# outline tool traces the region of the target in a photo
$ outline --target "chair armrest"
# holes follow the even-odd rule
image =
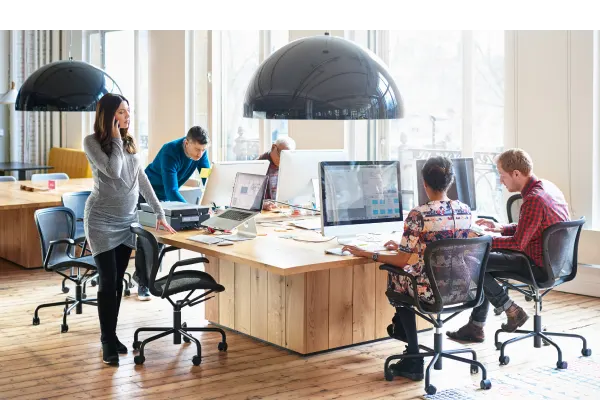
[[[418,288],[416,278],[411,274],[398,267],[387,264],[383,264],[379,266],[379,270],[386,270],[393,273],[409,278],[415,297],[412,297],[414,303],[413,304],[417,310],[424,314],[428,314],[428,312],[422,309],[420,303],[418,299]]]
[[[159,255],[158,264],[161,265],[162,261],[163,258],[165,253],[173,251],[180,250],[180,248],[173,246],[164,246],[162,250]]]
[[[534,284],[534,288],[538,288],[537,283],[537,282],[533,273],[532,266],[532,265],[529,258],[522,252],[516,251],[517,250],[501,249],[494,249],[494,252],[506,254],[514,256],[521,258],[527,267],[531,280]]]
[[[165,294],[167,291],[170,285],[174,272],[178,267],[196,264],[199,263],[209,263],[208,259],[204,257],[197,257],[195,258],[189,259],[176,262],[171,268],[169,272],[165,286],[163,290],[163,295],[162,293],[161,298],[165,298]]]
[[[44,259],[44,269],[47,271],[51,271],[48,267],[49,262],[55,245],[62,244],[69,244],[69,248],[70,250],[70,246],[74,246],[76,242],[72,239],[68,238],[66,239],[61,239],[53,241],[50,242],[48,250],[46,255]]]

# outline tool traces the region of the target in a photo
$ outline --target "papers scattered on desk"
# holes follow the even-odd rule
[[[197,235],[187,238],[190,240],[198,242],[205,244],[216,244],[222,242],[224,239],[220,237],[213,236],[207,235]]]

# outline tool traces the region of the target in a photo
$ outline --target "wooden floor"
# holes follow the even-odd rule
[[[32,326],[33,311],[38,304],[64,300],[58,275],[38,270],[22,270],[0,259],[0,398],[36,399],[62,397],[72,399],[94,398],[197,399],[286,399],[307,398],[330,399],[405,399],[418,398],[424,394],[422,382],[411,382],[401,378],[387,383],[382,376],[385,357],[404,351],[403,344],[392,339],[307,357],[303,357],[233,332],[228,332],[229,352],[221,353],[216,349],[221,336],[212,334],[197,335],[203,344],[203,361],[199,367],[193,366],[191,359],[194,354],[194,345],[173,345],[171,339],[162,339],[147,346],[145,365],[135,366],[132,353],[121,357],[120,367],[105,366],[101,361],[97,310],[92,307],[84,307],[84,313],[69,315],[69,333],[60,334],[61,307],[41,310],[41,326]],[[554,331],[572,331],[585,334],[594,352],[599,353],[600,299],[556,292],[548,296],[544,306],[544,324]],[[494,378],[538,365],[555,365],[556,351],[550,347],[534,349],[530,340],[513,345],[510,349],[511,364],[499,367],[498,354],[493,345],[493,333],[501,321],[501,317],[489,316],[487,341],[474,347],[488,371],[493,385]],[[148,302],[137,301],[134,288],[131,298],[124,298],[118,329],[119,338],[130,347],[135,329],[142,326],[170,326],[172,315],[170,303],[156,298]],[[479,382],[479,375],[470,376],[468,366],[444,360],[444,370],[433,372],[432,382],[440,390]],[[558,339],[568,362],[580,357],[581,343],[575,340]],[[205,325],[203,308],[198,306],[184,312],[184,320],[191,326]],[[442,330],[457,328],[467,320],[469,314],[464,312]],[[420,334],[421,344],[433,346],[432,333]],[[456,348],[460,345],[445,339],[445,348]],[[530,310],[532,306],[519,296],[515,299]],[[88,291],[92,296],[97,289],[93,288]]]

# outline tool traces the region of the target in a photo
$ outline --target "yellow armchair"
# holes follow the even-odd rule
[[[48,165],[54,167],[54,168],[48,172],[64,172],[71,178],[92,178],[92,171],[84,151],[75,149],[54,147],[50,149],[48,160]]]

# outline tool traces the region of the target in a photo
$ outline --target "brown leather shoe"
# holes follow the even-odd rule
[[[467,342],[474,342],[479,343],[484,342],[485,336],[483,328],[476,325],[470,321],[470,322],[465,325],[456,331],[447,331],[446,333],[449,338],[460,341]]]
[[[514,332],[523,325],[527,321],[529,317],[525,310],[520,307],[514,302],[505,312],[507,316],[507,323],[501,325],[502,330],[509,332]]]

